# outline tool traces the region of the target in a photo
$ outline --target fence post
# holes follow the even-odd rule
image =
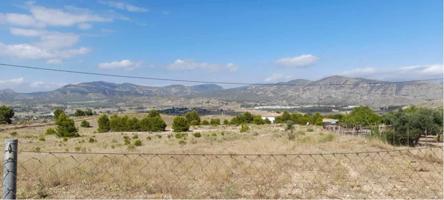
[[[2,199],[16,199],[16,192],[17,158],[17,150],[18,140],[16,139],[6,139],[5,142],[4,154],[3,165],[3,194]]]

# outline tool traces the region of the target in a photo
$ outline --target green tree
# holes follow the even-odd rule
[[[368,107],[366,106],[362,106],[360,107],[354,108],[351,112],[351,113],[343,117],[341,122],[347,126],[350,127],[370,127],[371,125],[375,125],[379,124],[382,120],[382,117],[380,116]]]
[[[384,133],[386,137],[384,138],[390,143],[396,145],[406,145],[413,146],[417,145],[420,137],[423,134],[439,135],[442,134],[442,127],[443,123],[442,114],[442,110],[435,109],[421,108],[412,107],[407,109],[394,112],[388,113],[384,115],[384,122],[391,126],[391,130]]]
[[[199,114],[195,111],[190,111],[192,112],[187,112],[185,115],[185,117],[191,126],[192,125],[199,125],[201,121]]]
[[[203,120],[201,124],[204,125],[209,125],[210,124],[208,120]]]
[[[190,125],[185,117],[180,116],[176,116],[173,121],[172,127],[174,132],[185,132],[189,130]]]
[[[161,117],[160,112],[157,110],[154,109],[150,111],[149,112],[148,116],[151,117]]]
[[[4,106],[0,106],[0,124],[6,123],[8,124],[12,123],[12,121],[11,119],[14,115],[15,114],[13,109],[10,107],[3,105]]]
[[[79,117],[80,116],[85,116],[86,115],[85,112],[79,109],[77,109],[75,113],[74,114],[74,115]]]
[[[73,120],[71,119],[63,112],[62,114],[61,112],[56,120],[56,124],[57,126],[56,131],[57,131],[56,135],[60,137],[75,137],[79,136],[78,133],[78,131]]]
[[[96,131],[101,132],[106,132],[110,131],[110,121],[107,115],[105,114],[101,115],[98,119],[98,130]]]
[[[58,117],[63,113],[64,113],[64,110],[61,108],[56,108],[53,113],[54,114],[54,118],[56,121]]]

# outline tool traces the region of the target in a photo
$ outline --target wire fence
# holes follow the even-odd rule
[[[360,198],[417,198],[422,199],[443,198],[443,156],[441,147],[407,148],[395,150],[368,152],[305,154],[163,154],[129,153],[49,152],[19,152],[17,188],[18,198]]]

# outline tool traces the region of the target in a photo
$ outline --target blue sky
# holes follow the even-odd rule
[[[210,81],[277,82],[300,78],[313,80],[332,75],[341,75],[389,80],[406,80],[442,77],[443,33],[443,6],[441,0],[225,0],[157,0],[135,1],[100,0],[68,1],[5,1],[0,1],[0,58],[2,63],[6,63],[96,72]],[[50,90],[65,84],[99,80],[150,85],[164,85],[173,83],[153,81],[110,78],[14,69],[0,67],[0,89],[9,88],[22,92]]]

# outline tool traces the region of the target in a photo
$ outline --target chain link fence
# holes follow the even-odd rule
[[[418,198],[422,199],[443,198],[443,156],[441,147],[429,148],[410,148],[372,152],[305,154],[157,154],[135,153],[45,152],[19,152],[17,187],[18,198],[360,198]]]

